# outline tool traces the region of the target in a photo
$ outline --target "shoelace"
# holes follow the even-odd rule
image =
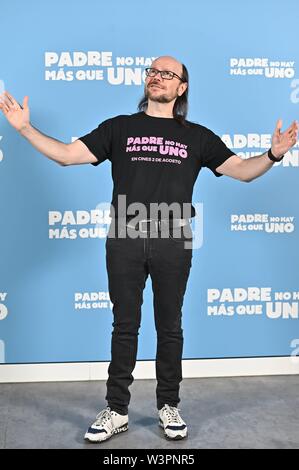
[[[181,410],[177,408],[169,406],[170,405],[165,405],[165,411],[166,415],[172,422],[177,423],[181,423],[181,419],[178,412]]]
[[[104,424],[108,421],[111,420],[111,411],[109,407],[107,407],[107,408],[103,410],[96,416],[96,419],[95,423],[96,425],[100,425]]]

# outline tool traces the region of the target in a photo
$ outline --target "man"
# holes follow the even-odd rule
[[[181,323],[181,308],[191,265],[192,249],[186,249],[185,241],[192,241],[192,233],[189,223],[195,212],[191,202],[193,187],[201,167],[205,166],[211,169],[216,176],[226,175],[244,182],[249,182],[267,172],[297,142],[298,124],[295,120],[286,131],[281,133],[282,121],[278,121],[272,139],[271,149],[259,156],[243,160],[226,147],[219,137],[207,128],[187,121],[188,73],[185,66],[172,57],[164,56],[155,60],[146,72],[145,95],[139,106],[139,112],[129,116],[119,116],[106,120],[91,132],[70,144],[63,143],[42,134],[30,124],[28,98],[24,98],[23,107],[6,91],[1,97],[1,109],[10,124],[38,150],[49,158],[64,166],[89,163],[96,165],[109,158],[112,163],[114,186],[112,204],[112,221],[106,243],[106,256],[110,296],[113,303],[114,327],[112,335],[111,360],[108,371],[107,396],[108,406],[100,412],[85,434],[85,438],[92,442],[100,442],[128,429],[128,407],[130,399],[129,387],[133,380],[132,372],[136,362],[138,329],[140,325],[143,289],[149,273],[152,279],[157,345],[156,365],[157,387],[156,391],[159,422],[167,438],[180,439],[187,437],[187,426],[179,413],[179,385],[182,379],[181,365],[183,342]],[[178,215],[178,211],[158,211],[152,218],[152,205],[164,203],[164,209],[174,205],[183,211]],[[125,204],[120,207],[118,197],[126,195]],[[141,220],[135,217],[140,210],[143,215]],[[117,226],[117,237],[111,236]]]

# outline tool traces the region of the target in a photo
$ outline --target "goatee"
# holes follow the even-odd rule
[[[151,101],[161,103],[168,103],[172,101],[174,99],[169,96],[165,95],[166,94],[156,95],[151,93],[150,90],[146,89],[145,92],[145,96],[148,100],[148,97]]]

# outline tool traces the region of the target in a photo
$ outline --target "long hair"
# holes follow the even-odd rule
[[[188,86],[184,93],[180,96],[178,96],[174,104],[173,111],[173,115],[174,119],[182,125],[188,127],[186,120],[188,109],[188,102],[189,80],[189,75],[186,66],[182,63],[182,80],[188,84]],[[146,111],[148,103],[148,99],[145,94],[140,101],[138,105],[138,111]]]

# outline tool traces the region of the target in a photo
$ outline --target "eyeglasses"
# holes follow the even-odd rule
[[[163,70],[163,71],[155,69],[156,68],[146,68],[145,71],[147,76],[150,77],[155,77],[159,72],[162,79],[172,80],[175,77],[179,79],[180,81],[184,82],[184,80],[174,72],[170,71]]]

